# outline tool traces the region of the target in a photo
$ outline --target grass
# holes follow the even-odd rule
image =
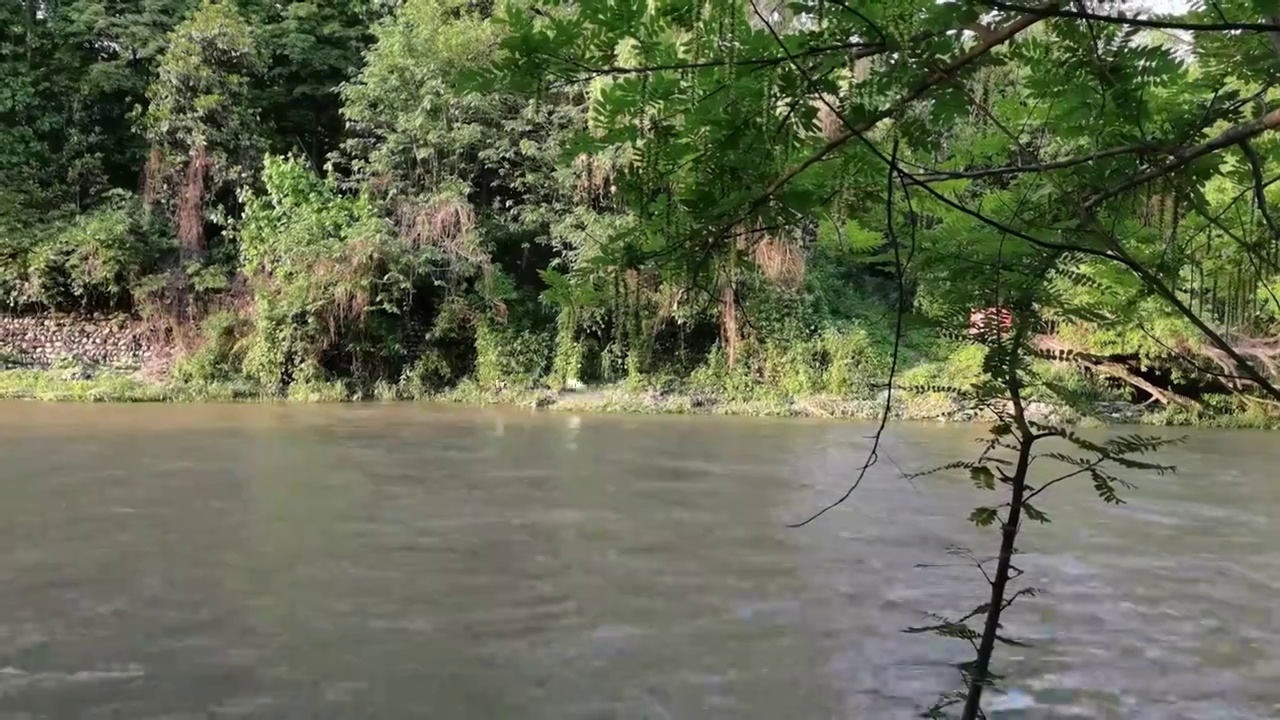
[[[885,409],[885,393],[860,397],[829,395],[788,396],[777,393],[762,393],[756,396],[747,396],[739,392],[721,393],[711,390],[687,387],[648,388],[632,383],[590,386],[576,391],[555,392],[544,389],[484,389],[471,382],[465,382],[454,388],[434,396],[433,400],[472,405],[514,405],[559,411],[640,414],[705,414],[869,420],[878,420]],[[990,415],[967,404],[958,397],[943,392],[895,390],[890,405],[890,418],[897,420],[964,422],[991,420]],[[1077,420],[1048,405],[1037,408],[1045,420]]]
[[[752,395],[669,381],[661,383],[625,382],[557,392],[543,387],[513,386],[486,388],[469,379],[447,390],[426,396],[407,397],[389,384],[364,394],[353,394],[342,382],[296,384],[284,398],[264,393],[244,381],[188,382],[174,380],[150,381],[123,370],[59,367],[50,369],[17,368],[0,370],[0,400],[33,400],[53,402],[278,402],[327,403],[357,400],[390,401],[430,400],[468,405],[502,405],[559,411],[638,414],[703,414],[879,420],[885,404],[884,392],[858,397],[823,395],[788,396],[775,391]],[[945,390],[895,389],[889,410],[893,420],[952,422],[986,422],[992,417]],[[1136,420],[1144,424],[1237,428],[1277,428],[1277,419],[1258,413],[1205,412],[1193,416],[1181,411],[1156,410],[1144,413]],[[1105,423],[1044,403],[1033,403],[1032,413],[1045,421],[1097,425]]]
[[[169,400],[167,388],[122,375],[96,375],[90,378],[76,377],[63,370],[9,369],[0,372],[0,398],[66,402],[151,402]]]
[[[51,402],[102,402],[125,403],[148,402],[220,402],[265,399],[261,394],[242,384],[230,383],[199,383],[153,382],[142,379],[131,373],[111,370],[88,372],[78,369],[40,369],[21,368],[0,370],[0,400],[35,400]]]

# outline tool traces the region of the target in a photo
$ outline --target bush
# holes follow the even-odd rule
[[[559,390],[568,386],[578,386],[581,381],[585,350],[582,342],[577,337],[574,315],[569,309],[564,309],[557,319],[557,330],[554,346],[554,355],[548,380],[553,389]]]
[[[545,377],[551,358],[552,339],[547,332],[517,328],[486,319],[480,322],[476,330],[476,356],[475,379],[482,388],[492,388],[508,385],[516,387],[531,387]]]
[[[293,381],[310,389],[330,381],[323,369],[346,372],[359,365],[359,353],[373,347],[380,362],[389,349],[401,348],[398,336],[418,285],[432,283],[431,264],[439,255],[435,247],[405,242],[367,197],[349,197],[295,159],[267,158],[263,172],[264,192],[248,195],[240,236],[244,265],[254,297],[254,315],[244,358],[244,372],[264,387],[279,389]],[[378,372],[396,372],[397,363],[377,362]],[[337,392],[329,387],[319,394],[329,399]],[[375,376],[361,379],[375,383],[386,378]],[[304,388],[295,392],[307,395],[312,391]]]
[[[405,367],[393,394],[398,397],[413,399],[422,399],[427,398],[444,389],[452,379],[453,375],[449,364],[439,352],[433,349],[427,349],[413,363]]]
[[[983,367],[988,350],[984,346],[968,342],[951,344],[949,348],[943,347],[938,350],[947,353],[943,359],[928,361],[910,368],[901,374],[897,383],[904,388],[924,390],[934,390],[946,392],[966,391],[985,378]]]
[[[114,191],[103,197],[98,206],[70,219],[56,219],[43,225],[17,227],[10,223],[0,229],[0,299],[11,307],[30,306],[65,309],[109,309],[132,306],[134,286],[160,267],[173,247],[143,210],[139,201],[123,191]]]
[[[836,326],[829,326],[816,333],[807,336],[799,332],[766,341],[758,359],[760,380],[765,387],[778,390],[793,396],[818,395],[834,395],[848,397],[862,397],[887,381],[891,356],[891,346],[886,347],[859,322],[849,321]]]
[[[224,311],[209,316],[202,322],[199,346],[176,362],[172,370],[173,379],[180,382],[196,383],[232,381],[241,378],[244,359],[243,338],[248,328],[246,321],[233,313]]]
[[[345,402],[351,400],[351,394],[344,383],[336,380],[331,381],[308,379],[304,381],[292,383],[288,388],[287,399],[294,402],[321,403]]]

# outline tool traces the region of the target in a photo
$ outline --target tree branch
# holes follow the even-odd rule
[[[1059,170],[1093,162],[1102,159],[1123,155],[1147,152],[1158,153],[1167,153],[1171,150],[1146,143],[1137,143],[1095,151],[1088,154],[1060,160],[1039,163],[962,171],[944,171],[940,170],[914,176],[917,183],[930,183],[958,179],[975,179],[995,176]]]
[[[1038,8],[997,0],[990,0],[986,3],[998,10],[1034,14],[1044,18],[1065,18],[1141,27],[1175,30],[1228,32],[1241,31],[1260,33],[1280,31],[1280,24],[1270,23],[1239,22],[1201,23],[1144,18],[1116,16],[1083,11],[1054,8]]]
[[[1280,390],[1237,350],[1195,313],[1154,273],[1133,258],[1114,236],[1104,232],[1087,215],[1082,217],[1085,225],[1092,228],[1120,261],[1127,266],[1153,291],[1171,305],[1185,318],[1190,322],[1216,347],[1224,353],[1236,364],[1238,369],[1262,391],[1276,400],[1280,402]]]
[[[1051,242],[1030,236],[949,199],[926,184],[919,185],[926,192],[948,205],[1005,233],[1046,249],[1076,251],[1119,262],[1130,269],[1147,287],[1169,303],[1216,347],[1228,356],[1246,376],[1266,394],[1280,402],[1280,390],[1234,348],[1178,298],[1162,279],[1131,256],[1116,237],[1097,224],[1091,213],[1097,204],[1179,168],[1194,160],[1280,125],[1280,108],[1252,122],[1233,127],[1212,140],[1179,153],[1174,161],[1131,179],[1117,187],[1096,195],[1081,208],[1081,225],[1101,240],[1106,250]],[[859,132],[858,137],[883,160],[885,156]]]
[[[989,38],[981,42],[946,65],[915,84],[896,100],[869,118],[848,129],[828,142],[803,161],[789,169],[771,183],[749,206],[748,213],[764,204],[798,175],[824,159],[833,152],[861,134],[867,132],[885,119],[902,110],[937,85],[947,81],[962,70],[994,49],[1043,19],[1042,15],[1026,14],[993,31]],[[1056,1],[1048,3],[1048,7],[1056,7]]]
[[[1256,204],[1266,223],[1271,232],[1274,241],[1280,242],[1280,230],[1270,212],[1264,193],[1265,182],[1263,176],[1261,159],[1251,143],[1247,139],[1240,142],[1241,149],[1248,161],[1251,169],[1253,184],[1253,190]]]
[[[898,308],[885,400],[878,427],[873,437],[872,446],[857,476],[841,497],[825,506],[803,521],[789,526],[793,528],[803,527],[847,500],[858,487],[870,468],[878,459],[879,446],[892,410],[893,387],[898,365],[904,318],[907,311],[907,299],[905,285],[905,275],[900,248],[893,226],[894,220],[893,204],[896,162],[898,144],[894,142],[887,178],[886,227],[893,249],[898,295]]]
[[[719,68],[728,66],[769,67],[779,65],[789,60],[788,55],[782,55],[741,60],[718,59],[661,65],[630,67],[612,65],[599,67],[589,65],[578,60],[549,53],[541,53],[546,57],[577,68],[588,73],[588,78],[617,75],[648,74],[660,72]],[[890,51],[890,46],[884,43],[871,44],[854,42],[822,46],[799,51],[793,56],[804,57],[848,50],[853,50],[851,56],[856,59],[875,56]]]
[[[1083,211],[1090,212],[1103,202],[1146,183],[1175,171],[1200,158],[1230,146],[1238,144],[1262,133],[1280,126],[1280,108],[1277,108],[1252,121],[1234,126],[1207,142],[1182,150],[1169,162],[1138,175],[1104,192],[1095,195],[1084,204]]]

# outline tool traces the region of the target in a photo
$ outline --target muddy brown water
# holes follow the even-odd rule
[[[23,718],[909,718],[956,682],[954,664],[970,656],[964,643],[902,633],[935,613],[960,613],[981,601],[985,585],[974,569],[947,565],[950,545],[991,552],[997,539],[963,521],[983,496],[963,475],[944,473],[908,482],[899,474],[973,455],[980,427],[903,425],[886,435],[886,455],[846,506],[801,531],[785,528],[840,492],[864,457],[867,426],[794,420],[611,417],[412,406],[104,406],[0,403],[0,719]],[[1181,468],[1173,477],[1134,475],[1126,506],[1106,507],[1082,484],[1063,483],[1043,505],[1054,522],[1028,528],[1020,562],[1027,582],[1047,592],[1013,606],[1006,629],[1032,647],[1002,649],[998,663],[1007,680],[987,705],[992,718],[1280,718],[1280,484],[1280,434],[1200,431],[1160,458]]]

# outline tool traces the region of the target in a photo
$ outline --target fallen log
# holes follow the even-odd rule
[[[1190,408],[1202,408],[1202,403],[1168,389],[1161,388],[1139,376],[1131,372],[1121,364],[1113,362],[1091,364],[1085,363],[1086,367],[1090,367],[1095,371],[1121,380],[1148,393],[1153,399],[1166,405],[1175,404]]]
[[[1201,408],[1202,404],[1198,401],[1167,388],[1162,388],[1141,376],[1124,364],[1129,359],[1099,355],[1072,348],[1058,338],[1046,334],[1036,337],[1035,346],[1037,354],[1055,362],[1071,362],[1093,372],[1120,380],[1148,394],[1152,399],[1165,405],[1174,404],[1189,408]]]

